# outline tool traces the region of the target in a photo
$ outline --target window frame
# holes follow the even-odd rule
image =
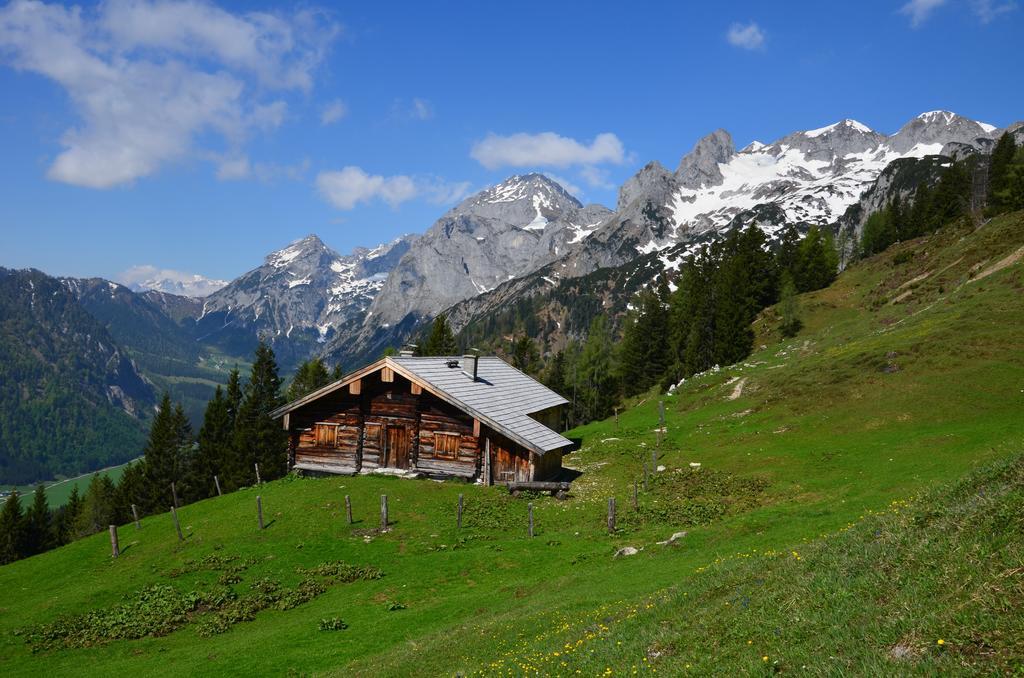
[[[316,448],[338,449],[338,434],[341,424],[334,422],[316,422],[314,425],[314,433]],[[332,432],[327,439],[327,444],[321,444],[321,430],[330,430]]]
[[[456,459],[459,455],[461,444],[462,435],[458,432],[440,431],[435,431],[433,444],[434,448],[434,456],[449,459]],[[451,441],[453,438],[455,443],[453,452],[449,453],[445,451],[448,445],[438,445],[441,440]]]

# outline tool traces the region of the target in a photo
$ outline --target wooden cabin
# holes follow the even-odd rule
[[[571,441],[559,434],[567,400],[497,357],[417,357],[403,355],[385,357],[274,411],[271,416],[280,418],[289,435],[290,466],[300,470],[344,474],[363,473],[391,469],[443,477],[460,477],[485,484],[548,480],[559,477],[563,453],[570,449]]]

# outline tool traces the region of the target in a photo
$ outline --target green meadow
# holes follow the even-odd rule
[[[671,395],[651,393],[630,402],[617,418],[591,423],[567,434],[583,442],[564,462],[579,473],[570,498],[509,497],[505,489],[376,476],[289,478],[184,507],[178,512],[185,539],[179,542],[170,514],[119,527],[122,555],[112,559],[106,533],[0,568],[0,670],[9,675],[631,675],[635,673],[864,675],[1013,674],[1024,667],[1024,268],[1024,215],[1016,212],[972,229],[954,228],[898,245],[849,269],[829,288],[799,297],[805,328],[793,339],[781,339],[774,308],[756,320],[756,350],[746,361],[685,380]],[[380,496],[387,494],[391,525],[379,530]],[[616,531],[607,530],[608,498],[616,499]],[[267,527],[257,528],[256,496],[260,495]],[[459,494],[466,504],[462,529],[455,524]],[[344,496],[351,497],[355,523],[346,523]],[[527,536],[528,504],[534,508],[535,536]],[[665,404],[665,431],[659,431],[659,401]],[[612,557],[627,545],[638,553]]]

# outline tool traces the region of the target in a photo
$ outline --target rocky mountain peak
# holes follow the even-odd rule
[[[294,241],[284,248],[272,252],[266,256],[265,263],[273,268],[278,269],[289,267],[295,262],[301,262],[327,255],[337,257],[337,253],[327,247],[317,235],[311,234],[301,239]]]
[[[937,110],[920,114],[907,123],[888,139],[887,144],[891,149],[899,153],[909,153],[914,151],[914,155],[939,154],[945,144],[951,143],[972,144],[980,138],[988,138],[995,129],[993,126],[974,121],[949,111]]]
[[[654,194],[663,194],[668,195],[674,188],[674,175],[658,161],[651,161],[620,187],[617,203],[617,210],[621,211],[637,198]]]
[[[532,173],[524,175],[515,175],[470,197],[452,211],[461,213],[468,212],[484,214],[497,210],[506,210],[517,207],[537,208],[549,213],[560,213],[570,209],[583,207],[580,202],[555,181],[540,173]]]
[[[722,175],[718,165],[729,161],[735,154],[735,148],[731,135],[725,129],[719,129],[700,139],[692,150],[682,158],[675,174],[676,179],[681,186],[694,189],[709,185],[716,185],[722,182]]]

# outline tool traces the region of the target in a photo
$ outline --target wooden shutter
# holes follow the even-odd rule
[[[435,432],[434,437],[434,444],[435,456],[454,458],[458,455],[459,446],[461,441],[461,435],[457,433],[441,432]]]
[[[337,445],[337,431],[338,427],[336,424],[318,423],[315,426],[316,443],[317,447],[328,448],[335,448]]]

